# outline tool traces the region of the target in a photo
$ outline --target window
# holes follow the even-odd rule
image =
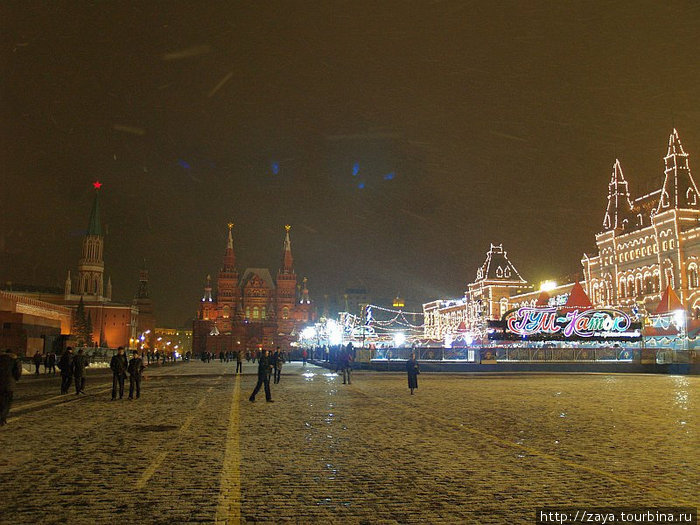
[[[285,306],[283,309],[282,314],[282,318],[284,319],[288,319],[289,317],[289,307]]]
[[[250,319],[250,307],[246,307],[246,316],[245,314],[246,319]]]
[[[263,306],[261,310],[261,315],[262,319],[266,319],[266,307]]]
[[[627,295],[627,290],[625,280],[624,282],[624,278],[620,283],[620,297],[626,297]]]
[[[675,247],[675,240],[673,239],[672,238],[669,242],[669,249],[674,249]]]
[[[689,288],[698,288],[698,273],[696,264],[691,264],[688,269],[688,284]]]
[[[259,309],[256,305],[254,308],[253,306],[253,319],[258,319],[259,317]]]

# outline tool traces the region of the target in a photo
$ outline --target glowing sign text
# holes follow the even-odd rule
[[[616,309],[606,309],[572,310],[563,315],[557,315],[557,308],[541,308],[523,307],[508,314],[506,325],[508,331],[521,336],[528,336],[536,334],[560,334],[565,337],[584,337],[622,335],[630,328],[632,321],[626,313]]]

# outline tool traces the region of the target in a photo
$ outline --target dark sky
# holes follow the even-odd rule
[[[0,280],[60,286],[79,256],[81,231],[87,227],[93,180],[102,180],[103,221],[108,227],[105,258],[118,300],[129,300],[136,290],[140,261],[147,258],[160,325],[182,325],[195,313],[205,274],[217,272],[225,245],[226,223],[233,219],[238,265],[278,268],[285,224],[290,222],[297,274],[309,276],[311,295],[336,294],[349,285],[364,283],[378,302],[401,292],[413,307],[433,298],[460,296],[492,242],[502,242],[520,273],[532,282],[580,271],[581,254],[592,249],[603,218],[609,177],[616,155],[634,191],[662,185],[667,136],[675,124],[694,167],[700,157],[700,4],[693,2],[443,2],[373,1],[365,2],[4,2],[0,7],[1,33]]]

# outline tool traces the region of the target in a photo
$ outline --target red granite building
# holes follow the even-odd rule
[[[302,325],[315,320],[314,310],[310,300],[305,278],[300,286],[297,285],[297,276],[294,269],[289,232],[290,227],[286,226],[281,265],[274,280],[268,268],[247,268],[242,275],[237,271],[231,223],[229,225],[227,245],[214,291],[211,277],[207,276],[204,291],[193,327],[193,352],[198,353],[207,351],[215,353],[222,351],[251,350],[280,346],[287,350]]]

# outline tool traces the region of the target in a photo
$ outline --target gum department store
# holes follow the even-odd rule
[[[464,298],[457,300],[436,300],[423,305],[425,316],[425,338],[441,340],[466,332],[475,332],[482,319],[499,319],[509,310],[523,306],[557,306],[565,304],[572,292],[584,291],[594,307],[618,306],[630,311],[636,304],[642,311],[653,312],[661,300],[665,290],[670,287],[686,310],[690,319],[698,319],[700,315],[700,283],[698,275],[700,252],[700,203],[697,187],[690,170],[688,156],[675,128],[670,135],[664,163],[663,183],[659,189],[635,199],[631,198],[619,159],[614,162],[608,189],[608,201],[602,224],[602,231],[596,235],[597,254],[582,256],[583,280],[558,286],[545,293],[535,289],[523,278],[509,259],[502,245],[492,245],[474,281],[468,285]]]

